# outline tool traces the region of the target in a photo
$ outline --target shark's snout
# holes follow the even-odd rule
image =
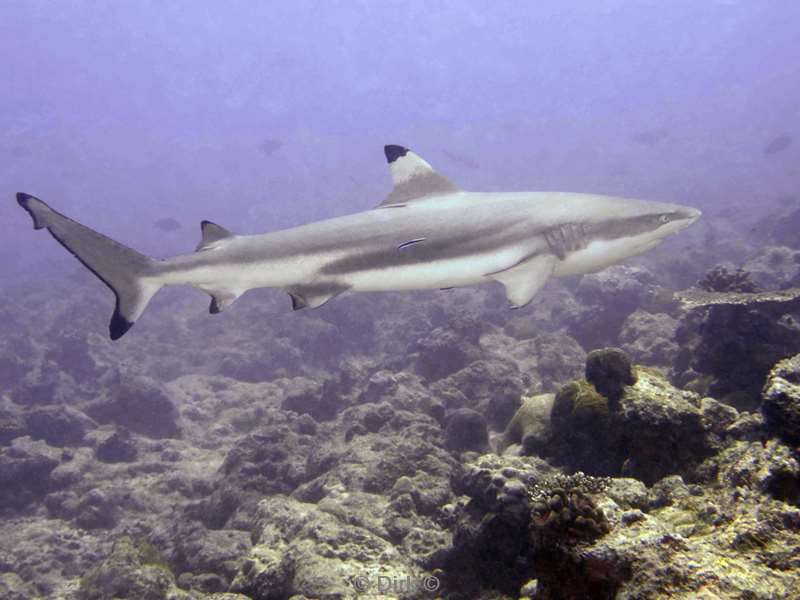
[[[690,225],[697,221],[702,215],[702,213],[700,210],[693,208],[687,208],[686,210],[687,220],[689,221],[688,225]]]
[[[695,208],[681,205],[675,205],[674,215],[673,219],[679,227],[678,231],[682,230],[696,222],[702,215],[701,211]]]

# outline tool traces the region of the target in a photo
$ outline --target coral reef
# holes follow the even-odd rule
[[[795,288],[779,292],[765,292],[753,294],[733,293],[712,293],[689,290],[678,295],[681,301],[689,310],[680,321],[675,337],[681,348],[674,366],[676,383],[695,389],[700,393],[722,398],[729,397],[731,403],[741,409],[752,410],[758,406],[761,388],[770,369],[776,362],[795,353],[800,346],[800,289]]]
[[[257,293],[215,321],[201,320],[193,304],[181,293],[159,299],[124,347],[110,344],[98,333],[97,300],[29,289],[19,315],[0,324],[0,511],[0,597],[14,599],[163,598],[203,600],[378,597],[567,600],[583,598],[789,598],[800,585],[800,467],[796,450],[797,348],[790,321],[800,295],[791,290],[743,294],[693,290],[678,324],[678,303],[666,299],[652,272],[640,267],[625,267],[547,287],[541,303],[510,313],[497,289],[362,297],[285,319],[284,299]],[[666,376],[677,350],[676,327],[692,349],[677,377],[711,390],[728,389],[763,372],[756,393],[762,411],[736,410],[729,403],[677,387]],[[725,352],[731,365],[719,369],[710,357]]]
[[[647,310],[658,307],[661,296],[656,277],[644,267],[614,266],[599,273],[583,276],[576,292],[576,297],[583,302],[561,318],[567,324],[567,331],[587,350],[601,347],[618,345],[620,332],[625,321],[631,313],[639,309]]]
[[[615,358],[607,365],[616,365],[618,369],[599,370],[605,389],[620,394],[616,403],[599,393],[594,385],[583,379],[565,385],[556,396],[551,413],[551,437],[544,455],[572,470],[579,470],[596,475],[624,475],[636,477],[648,483],[672,473],[681,473],[691,476],[692,470],[713,448],[714,442],[708,419],[704,419],[704,412],[715,409],[716,403],[703,403],[696,394],[675,389],[659,372],[641,367],[637,369],[635,377],[628,361],[624,360],[620,351],[599,351],[595,356],[597,361],[610,356]],[[587,373],[596,373],[587,363]],[[606,379],[610,373],[616,377]]]
[[[669,367],[674,363],[678,353],[678,345],[675,340],[678,321],[667,313],[651,313],[641,310],[637,310],[626,319],[619,337],[621,349],[625,351],[636,363],[650,366]]]

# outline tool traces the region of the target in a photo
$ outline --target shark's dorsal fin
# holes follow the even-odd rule
[[[212,248],[217,241],[235,237],[233,233],[226,229],[210,221],[204,220],[201,223],[202,238],[196,249],[196,251],[206,250]]]
[[[393,185],[393,190],[380,206],[396,206],[438,195],[459,191],[459,188],[448,179],[434,170],[429,163],[416,154],[404,147],[396,145],[388,145],[383,148],[391,173]]]

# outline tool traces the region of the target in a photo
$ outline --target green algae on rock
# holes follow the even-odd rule
[[[568,420],[586,418],[592,419],[598,416],[603,416],[609,413],[608,399],[599,393],[593,384],[584,379],[580,379],[569,383],[563,386],[556,395],[551,412],[551,421],[555,424],[561,424]]]

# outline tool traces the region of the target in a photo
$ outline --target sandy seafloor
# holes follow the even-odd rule
[[[421,293],[346,295],[318,310],[292,313],[286,296],[276,291],[250,292],[224,314],[208,316],[205,295],[174,289],[161,294],[124,340],[111,344],[106,335],[111,294],[79,268],[60,279],[7,284],[0,324],[0,595],[3,599],[318,598],[796,598],[800,583],[800,357],[800,305],[790,292],[784,301],[686,309],[671,293],[695,284],[712,265],[692,257],[665,252],[596,274],[550,283],[530,307],[510,312],[500,287]],[[736,288],[735,266],[763,290],[800,286],[800,250],[765,246],[743,249],[741,260],[711,282],[721,294]]]

